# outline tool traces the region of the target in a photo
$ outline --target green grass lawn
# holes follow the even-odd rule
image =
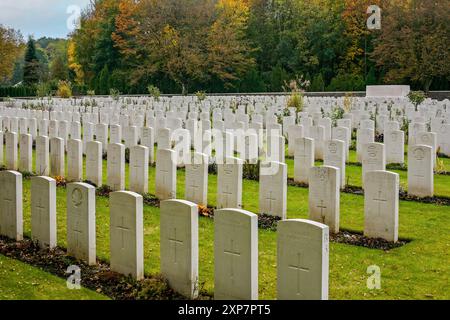
[[[387,252],[342,244],[330,243],[330,299],[450,299],[450,282],[448,276],[450,272],[450,207],[419,203],[400,201],[400,238],[412,240],[407,245]],[[276,295],[276,232],[259,229],[259,287],[260,299],[274,299]],[[213,292],[214,287],[213,220],[201,217],[199,221],[199,271],[201,285],[208,291]],[[149,274],[159,273],[159,208],[144,206],[144,240],[145,272]],[[341,194],[341,228],[362,232],[364,223],[364,197],[348,194]],[[107,198],[97,196],[97,254],[100,259],[109,260],[109,206]],[[288,218],[307,218],[308,208],[308,189],[288,186]],[[28,297],[40,299],[68,298],[65,286],[65,280],[46,275],[53,288],[53,295],[43,293],[33,286],[23,289],[30,292]],[[66,246],[66,192],[64,188],[57,189],[58,234],[58,245],[62,247]],[[244,180],[243,189],[243,199],[244,209],[258,213],[258,182]],[[365,270],[372,265],[378,265],[381,269],[382,290],[369,290],[366,286],[368,275]],[[30,213],[30,180],[24,180],[24,231],[27,236],[31,236]],[[12,292],[6,298],[27,298],[13,283],[0,281],[0,292]],[[209,175],[208,204],[214,206],[216,202],[217,180],[216,175]],[[179,169],[177,179],[177,198],[184,198],[184,171]],[[155,168],[149,167],[149,192],[154,194],[155,184]],[[449,195],[450,176],[442,176],[443,195]],[[96,299],[101,297],[85,291],[87,296],[72,297],[76,299],[88,298]],[[3,272],[13,278],[15,272],[1,267]],[[359,167],[349,166],[349,174],[353,176]],[[29,277],[28,271],[24,269],[19,272],[22,277]],[[292,175],[293,164],[288,160],[289,171]],[[106,181],[106,160],[103,165],[105,183]],[[128,187],[128,165],[126,165],[127,185]],[[31,270],[37,270],[25,265]]]
[[[40,269],[10,258],[0,255],[0,300],[24,300],[43,299],[76,300],[103,299],[108,298],[90,290],[83,288],[80,290],[71,290],[67,288],[65,280],[50,274]]]

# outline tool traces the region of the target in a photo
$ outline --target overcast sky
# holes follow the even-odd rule
[[[44,36],[65,38],[70,31],[67,24],[72,25],[78,12],[86,7],[90,0],[0,0],[0,24],[20,30],[25,39],[29,35],[33,35],[36,39]]]

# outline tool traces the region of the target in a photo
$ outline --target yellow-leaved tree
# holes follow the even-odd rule
[[[2,25],[0,25],[0,82],[6,81],[10,79],[12,75],[15,63],[18,58],[23,51],[24,47],[23,40],[21,34],[13,29],[5,27]]]
[[[208,68],[212,77],[224,82],[225,87],[233,87],[233,82],[241,77],[254,66],[255,61],[251,56],[252,48],[246,36],[246,31],[248,26],[249,12],[249,2],[244,0],[219,0],[216,6],[216,19],[210,29],[208,36]]]

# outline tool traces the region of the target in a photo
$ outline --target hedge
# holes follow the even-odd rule
[[[25,97],[34,96],[36,95],[36,91],[34,87],[31,87],[19,86],[17,87],[0,87],[0,97]]]

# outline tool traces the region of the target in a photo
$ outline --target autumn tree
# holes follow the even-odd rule
[[[118,52],[114,45],[112,34],[115,30],[115,19],[119,11],[117,0],[95,0],[83,11],[80,20],[80,26],[72,33],[71,38],[74,44],[73,51],[74,51],[72,67],[78,64],[82,67],[77,73],[84,76],[84,82],[93,86],[94,82],[97,81],[100,73],[106,64],[109,70],[114,69],[119,63]]]
[[[217,17],[210,29],[207,46],[208,52],[208,69],[212,76],[222,81],[226,87],[232,87],[236,81],[252,68],[255,62],[254,58],[250,55],[252,51],[249,41],[246,37],[246,33],[249,15],[249,7],[247,1],[237,0],[219,0],[216,6]]]
[[[236,90],[261,91],[271,90],[280,91],[283,83],[302,75],[314,82],[314,88],[331,90],[364,89],[366,84],[378,83],[383,75],[386,82],[411,84],[443,89],[448,88],[448,53],[449,31],[446,22],[450,0],[431,1],[419,0],[169,0],[93,0],[82,15],[79,29],[73,32],[66,52],[72,78],[93,88],[118,88],[121,92],[144,93],[149,84],[156,85],[165,92],[191,92],[198,90],[220,92]],[[378,4],[382,10],[382,31],[369,31],[366,26],[368,6]]]
[[[74,41],[73,40],[69,40],[67,48],[67,55],[69,72],[72,72],[73,76],[73,78],[77,84],[81,85],[84,81],[84,76],[83,69],[82,65],[78,62],[76,54],[76,46]]]
[[[181,3],[177,0],[142,0],[140,10],[142,14],[141,31],[137,37],[137,42],[140,47],[145,48],[146,52],[142,61],[142,68],[138,69],[141,73],[145,73],[153,75],[162,74],[178,85],[182,92],[186,93],[194,83],[204,81],[207,77],[206,67],[207,63],[206,36],[211,25],[214,13],[214,0],[188,0]]]
[[[431,1],[427,0],[415,0],[406,2],[397,0],[390,2],[388,9],[384,11],[382,28],[380,36],[375,41],[375,47],[372,57],[379,67],[385,71],[385,81],[389,83],[404,83],[409,81],[419,84],[427,92],[435,78],[443,77],[450,81],[450,56],[449,52],[450,42],[450,28],[447,20],[450,15],[450,0]]]
[[[376,31],[372,31],[367,28],[367,21],[368,17],[367,10],[371,5],[377,5],[381,7],[383,15],[387,0],[345,0],[344,9],[342,13],[342,17],[345,29],[343,35],[348,39],[349,43],[347,47],[340,66],[340,70],[345,70],[354,74],[362,75],[367,68],[365,55],[373,50],[372,45],[373,38],[376,34]]]
[[[23,42],[21,34],[13,29],[4,27],[5,26],[0,25],[0,82],[5,82],[9,80],[12,76],[16,61],[21,53],[23,48]]]

